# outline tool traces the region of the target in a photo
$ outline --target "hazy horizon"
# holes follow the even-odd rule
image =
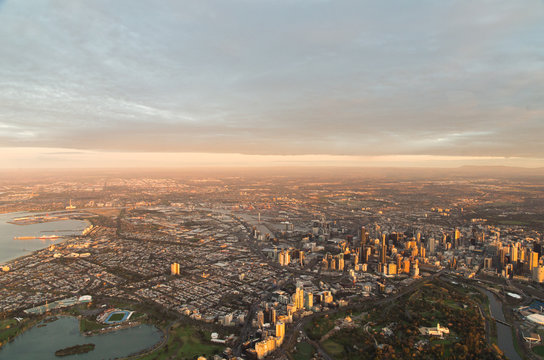
[[[267,1],[203,1],[193,2],[73,1],[65,2],[0,0],[0,147],[0,168],[113,167],[260,166],[280,165],[301,166],[393,166],[454,167],[462,165],[544,167],[544,102],[544,1],[473,2],[457,0],[409,2],[325,1],[289,0]]]

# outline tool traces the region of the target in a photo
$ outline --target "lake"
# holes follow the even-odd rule
[[[76,220],[64,220],[24,225],[11,224],[8,222],[15,218],[32,215],[31,213],[19,212],[15,213],[0,214],[0,265],[8,261],[46,247],[50,245],[64,241],[62,238],[51,240],[41,240],[37,239],[29,240],[14,240],[14,237],[29,236],[52,235],[66,236],[73,235],[80,235],[83,230],[89,225],[86,221]]]
[[[61,358],[82,360],[89,359],[113,359],[127,356],[151,347],[159,342],[162,337],[162,332],[154,326],[145,324],[130,328],[93,336],[83,336],[79,330],[79,320],[74,317],[60,317],[58,320],[48,323],[43,327],[34,327],[15,338],[13,342],[6,344],[0,351],[0,360],[19,360],[36,359],[45,360],[52,359],[59,360],[54,351],[76,345],[91,343],[96,345],[93,351],[83,354],[70,355]]]

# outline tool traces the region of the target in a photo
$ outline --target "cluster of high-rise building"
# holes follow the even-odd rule
[[[540,243],[532,243],[523,245],[519,242],[504,244],[498,240],[497,243],[495,256],[486,257],[484,260],[484,267],[487,271],[496,269],[497,273],[506,278],[520,278],[529,277],[534,281],[540,283],[544,283],[544,267],[542,255],[543,249]],[[499,239],[498,234],[496,239]]]
[[[290,264],[291,260],[290,250],[282,249],[279,254],[279,262],[281,266],[286,266]]]
[[[398,233],[392,233],[388,235],[383,232],[379,238],[371,240],[368,233],[363,226],[361,230],[360,243],[351,236],[348,242],[342,242],[339,246],[340,253],[333,255],[327,252],[322,259],[322,269],[333,271],[348,271],[355,278],[354,271],[360,271],[365,272],[369,270],[369,264],[375,264],[375,268],[376,273],[388,276],[406,274],[415,277],[419,276],[419,269],[421,262],[429,266],[434,266],[427,257],[427,251],[431,254],[435,253],[435,239],[428,239],[425,244],[419,232],[415,237],[410,238],[406,238],[404,234]],[[461,237],[458,229],[453,237]]]
[[[342,253],[335,255],[334,256],[329,253],[323,257],[322,264],[323,269],[327,270],[333,270],[344,271],[345,264],[344,261],[344,254]]]
[[[302,268],[305,263],[305,253],[303,250],[293,249],[283,249],[278,252],[278,250],[276,247],[271,255],[278,261],[281,266],[288,266],[292,262],[296,261]]]
[[[253,346],[247,349],[248,353],[260,359],[261,359],[277,349],[283,342],[287,324],[292,323],[294,316],[301,316],[306,312],[314,310],[314,294],[310,291],[305,291],[302,284],[297,284],[294,294],[289,295],[281,290],[276,291],[272,302],[264,302],[261,309],[256,314],[253,325],[259,329],[260,337],[253,342]],[[317,294],[316,298],[322,305],[327,305],[333,303],[333,294],[329,291],[322,291]]]

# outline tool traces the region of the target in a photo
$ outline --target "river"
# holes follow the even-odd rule
[[[497,321],[496,320],[497,334],[497,341],[499,347],[510,360],[521,360],[521,358],[515,349],[513,341],[514,341],[511,327]],[[504,314],[502,308],[502,304],[498,298],[494,294],[488,290],[485,290],[487,296],[489,300],[490,305],[490,309],[492,317],[500,321],[505,321]]]
[[[75,220],[64,220],[24,225],[19,225],[8,223],[15,218],[33,215],[30,213],[19,212],[15,213],[0,214],[0,265],[8,261],[46,247],[52,244],[63,242],[62,238],[54,240],[41,240],[37,239],[29,240],[14,240],[14,237],[27,236],[54,235],[64,236],[75,235],[79,235],[88,225],[87,221]]]
[[[161,331],[152,325],[144,325],[93,336],[83,336],[79,330],[79,320],[74,317],[60,317],[58,320],[48,323],[43,327],[34,327],[15,338],[13,342],[6,344],[0,351],[0,360],[21,360],[34,359],[47,360],[60,359],[54,354],[57,350],[76,345],[91,343],[96,345],[93,351],[83,354],[66,356],[65,358],[82,360],[89,359],[113,359],[127,356],[151,347],[159,342],[162,337]]]

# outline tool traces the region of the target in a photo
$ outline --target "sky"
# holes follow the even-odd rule
[[[367,166],[429,166],[500,165],[544,167],[544,0],[464,1],[263,0],[173,1],[97,0],[0,0],[0,167],[69,167],[184,166],[188,164],[261,166],[267,164]]]

